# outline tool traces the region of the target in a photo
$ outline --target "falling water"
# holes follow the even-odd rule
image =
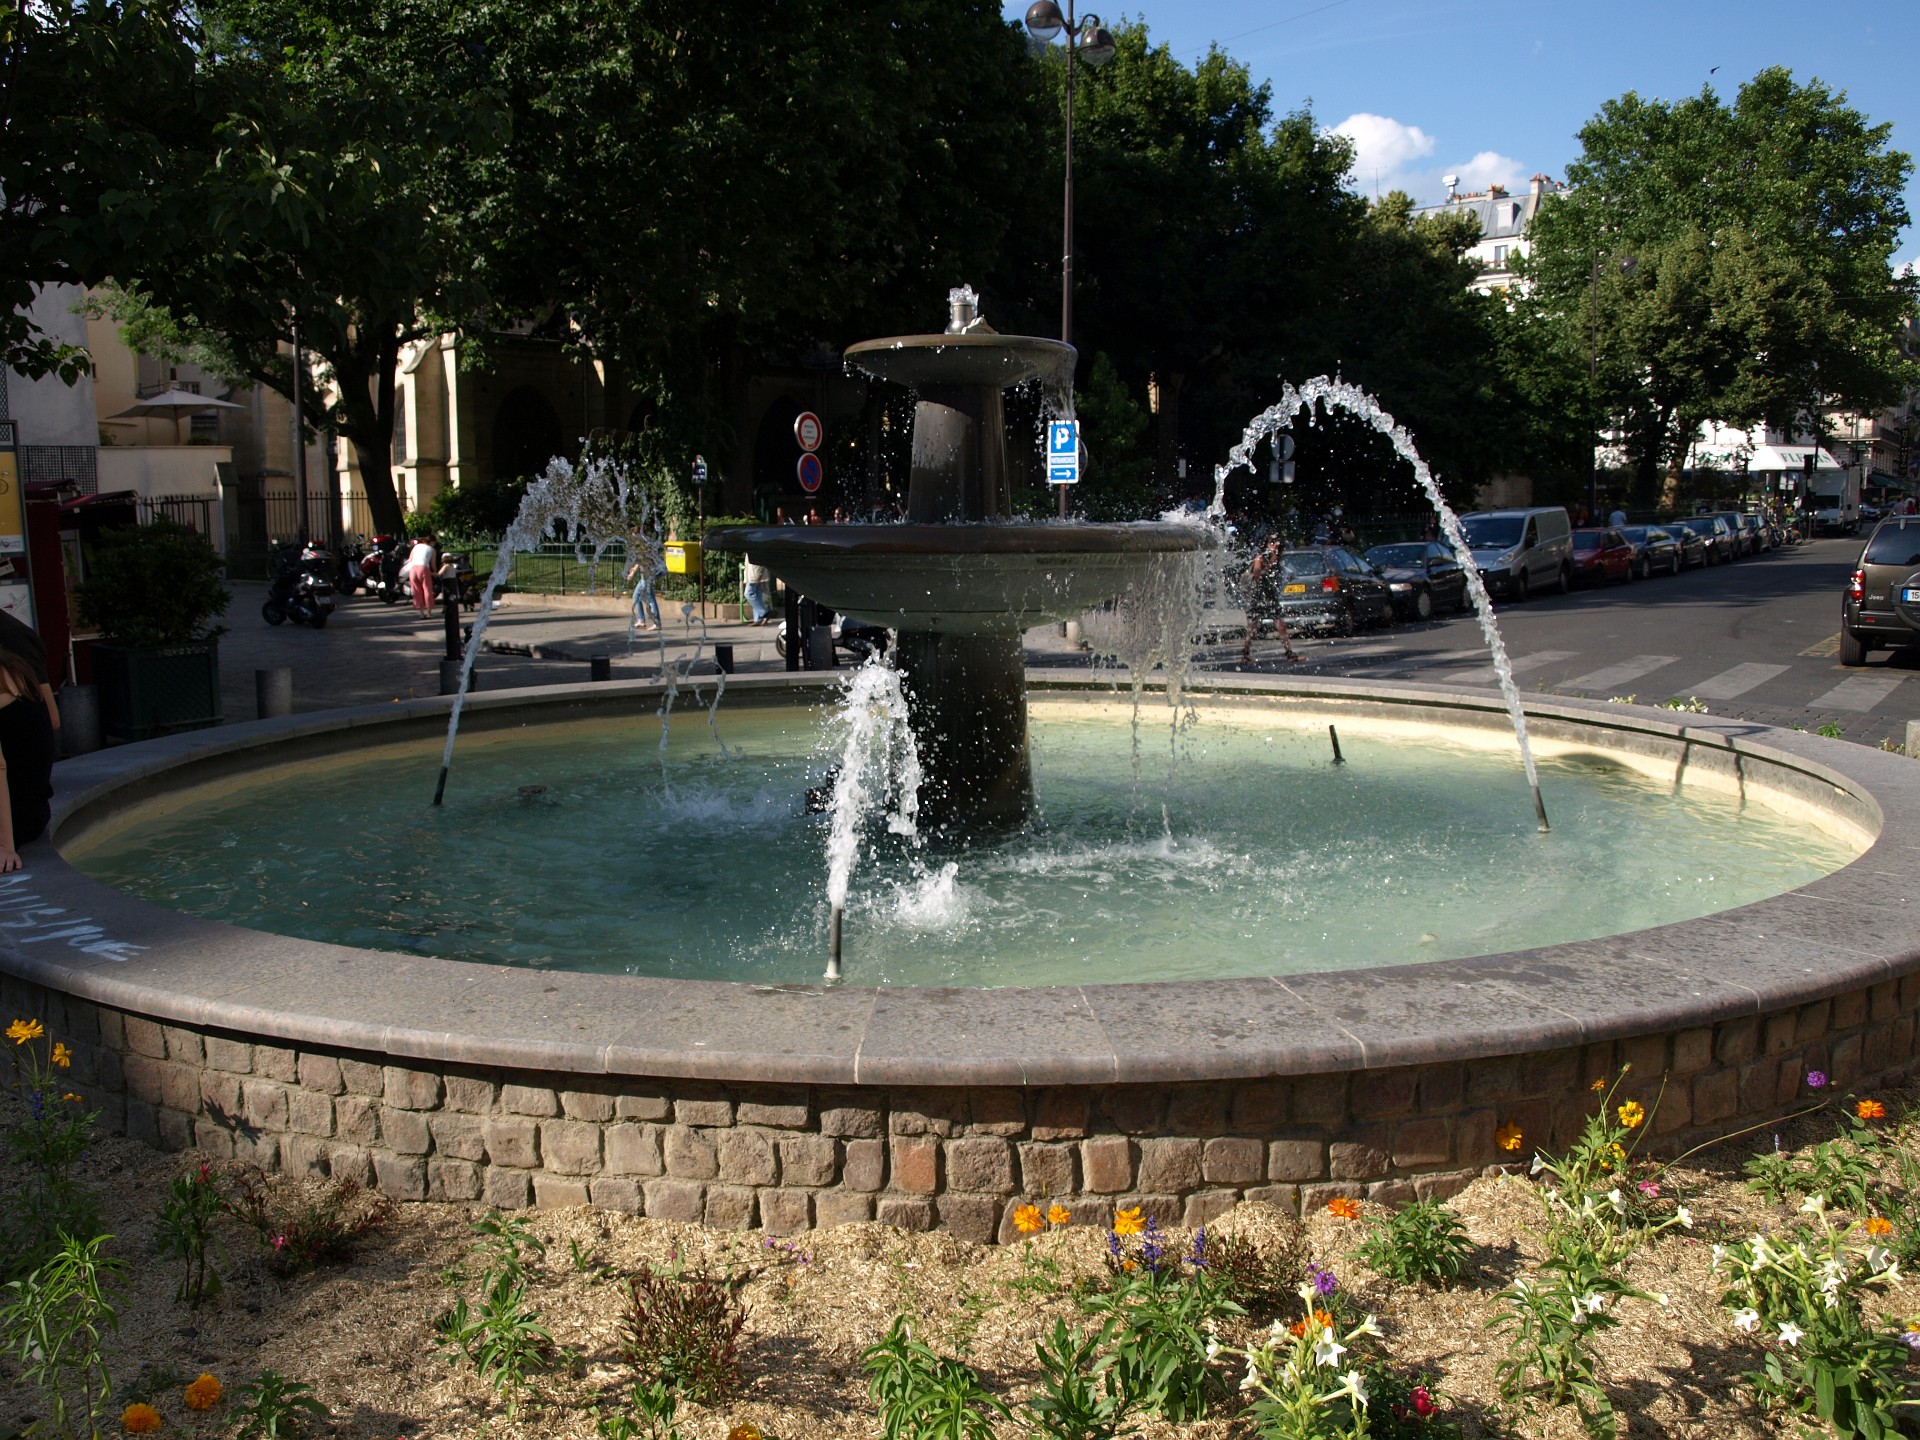
[[[1286,384],[1280,400],[1253,419],[1223,465],[1215,468],[1216,491],[1209,513],[1219,519],[1225,516],[1225,492],[1228,475],[1235,469],[1251,466],[1253,452],[1261,441],[1291,428],[1300,409],[1306,409],[1310,425],[1318,403],[1341,409],[1368,424],[1391,442],[1396,452],[1413,467],[1414,474],[1438,514],[1442,530],[1465,571],[1467,586],[1508,708],[1541,831],[1549,829],[1520,699],[1504,643],[1494,617],[1491,603],[1458,517],[1449,507],[1408,432],[1363,389],[1332,377],[1319,376],[1297,388]]]
[[[921,772],[918,752],[909,723],[907,699],[899,674],[888,665],[884,655],[875,654],[848,678],[841,703],[829,718],[826,749],[836,767],[829,800],[828,887],[832,933],[827,979],[840,979],[840,931],[851,878],[868,817],[887,806],[887,831],[917,841],[917,811]]]

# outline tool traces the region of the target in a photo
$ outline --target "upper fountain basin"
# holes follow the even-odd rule
[[[707,547],[727,553],[749,553],[795,590],[854,618],[895,629],[956,634],[1007,633],[1074,616],[1126,591],[1159,563],[1212,546],[1211,534],[1201,526],[1176,523],[1087,524],[981,523],[977,524],[730,527],[707,532]]]
[[[947,385],[1009,388],[1032,379],[1064,381],[1071,375],[1077,353],[1072,346],[1054,339],[983,332],[900,336],[859,342],[845,350],[846,361],[870,375],[910,387]]]

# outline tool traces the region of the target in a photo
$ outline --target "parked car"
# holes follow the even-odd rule
[[[1568,589],[1571,576],[1571,524],[1565,508],[1556,506],[1471,513],[1460,518],[1475,562],[1490,593],[1522,601],[1535,589]]]
[[[1738,518],[1742,533],[1750,536],[1749,551],[1755,554],[1770,551],[1775,548],[1774,531],[1765,516],[1755,513],[1743,513]]]
[[[1707,543],[1701,534],[1675,520],[1661,526],[1681,548],[1682,570],[1705,566],[1708,562]]]
[[[1690,517],[1679,522],[1679,526],[1696,534],[1703,543],[1703,564],[1709,565],[1727,562],[1735,558],[1733,533],[1725,520],[1716,515]]]
[[[1630,526],[1620,532],[1634,551],[1634,574],[1643,580],[1657,571],[1676,576],[1687,564],[1684,543],[1666,528],[1657,526]]]
[[[1738,511],[1713,512],[1714,516],[1727,524],[1731,539],[1731,550],[1734,557],[1739,558],[1758,553],[1758,537],[1743,524],[1744,517]]]
[[[1424,620],[1440,609],[1463,611],[1470,606],[1465,571],[1450,548],[1438,542],[1418,541],[1374,546],[1363,557],[1388,583],[1396,611],[1403,617]]]
[[[1341,546],[1327,546],[1283,552],[1278,602],[1278,612],[1290,628],[1325,626],[1340,634],[1350,634],[1367,624],[1391,622],[1395,608],[1387,581],[1367,563]]]
[[[1602,585],[1614,580],[1625,582],[1635,578],[1635,551],[1620,528],[1583,528],[1572,532],[1571,576],[1575,584]]]
[[[1862,666],[1872,649],[1920,645],[1920,516],[1890,516],[1879,522],[1868,541],[1843,595],[1839,655],[1842,666]]]

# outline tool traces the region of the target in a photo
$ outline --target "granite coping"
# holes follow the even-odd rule
[[[1742,721],[1559,698],[1526,703],[1534,724],[1598,744],[1675,743],[1768,771],[1840,806],[1878,838],[1852,863],[1799,889],[1700,919],[1588,941],[1465,959],[1269,978],[993,989],[752,984],[529,970],[367,950],[268,934],[181,914],[90,880],[44,839],[26,848],[27,869],[0,878],[0,972],[164,1022],[412,1060],[553,1072],[775,1083],[924,1086],[1156,1083],[1342,1072],[1534,1052],[1698,1026],[1807,1004],[1920,971],[1920,903],[1907,899],[1920,863],[1920,766],[1904,757]],[[230,770],[443,730],[450,700],[435,698],[227,726],[108,750],[61,763],[52,837],[75,832],[123,798]],[[1505,714],[1499,698],[1458,687],[1219,676],[1188,688],[1230,699],[1395,713],[1488,726]],[[461,723],[479,730],[651,705],[659,683],[636,681],[475,693]],[[734,679],[729,706],[824,700],[835,677],[805,674]],[[1122,698],[1112,679],[1079,671],[1030,671],[1030,689],[1049,698]]]

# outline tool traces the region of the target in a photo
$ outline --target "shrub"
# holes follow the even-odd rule
[[[884,1440],[994,1440],[993,1420],[1009,1418],[1006,1405],[986,1391],[977,1373],[963,1362],[940,1355],[912,1337],[907,1317],[897,1315],[886,1337],[863,1353],[863,1364],[870,1376],[869,1393],[880,1413]]]
[[[97,627],[108,643],[135,648],[178,646],[218,637],[225,629],[208,623],[225,611],[233,596],[222,582],[224,563],[208,541],[191,527],[163,519],[147,525],[103,531],[88,559],[87,576],[75,591],[82,620]]]
[[[1119,1383],[1141,1407],[1176,1423],[1198,1419],[1206,1412],[1208,1396],[1221,1389],[1213,1364],[1221,1350],[1216,1331],[1220,1321],[1243,1314],[1240,1306],[1225,1297],[1203,1268],[1184,1274],[1141,1269],[1118,1276],[1109,1292],[1088,1297],[1081,1303],[1088,1312],[1102,1318]]]
[[[1101,1354],[1105,1332],[1070,1331],[1063,1320],[1055,1319],[1052,1330],[1035,1345],[1042,1376],[1033,1397],[1022,1406],[1034,1435],[1049,1440],[1111,1440],[1122,1432],[1138,1398],[1126,1387],[1124,1374],[1111,1352]]]
[[[739,1387],[738,1341],[746,1316],[737,1294],[742,1280],[685,1272],[677,1259],[669,1266],[647,1268],[629,1279],[629,1301],[624,1319],[623,1353],[642,1379],[663,1381],[697,1404],[710,1405],[730,1397]]]
[[[1343,1357],[1381,1333],[1371,1315],[1341,1334],[1331,1314],[1318,1307],[1319,1296],[1310,1284],[1297,1291],[1305,1311],[1302,1318],[1284,1331],[1277,1320],[1262,1341],[1235,1353],[1247,1361],[1239,1391],[1251,1397],[1250,1414],[1261,1440],[1319,1440],[1323,1437],[1368,1436],[1370,1403],[1367,1378],[1358,1363],[1350,1363],[1344,1374],[1339,1367]]]
[[[0,1311],[0,1337],[18,1365],[21,1378],[38,1390],[48,1410],[45,1428],[56,1434],[98,1436],[112,1396],[112,1384],[105,1353],[106,1336],[117,1328],[117,1315],[103,1293],[108,1280],[126,1268],[123,1262],[100,1255],[108,1236],[85,1239],[62,1235],[59,1252],[26,1277],[6,1287],[12,1298]]]
[[[236,1440],[279,1440],[283,1437],[297,1437],[307,1421],[324,1422],[331,1418],[330,1410],[313,1394],[311,1385],[281,1375],[270,1368],[264,1368],[257,1377],[236,1387],[229,1423],[235,1428]]]
[[[1257,1321],[1267,1321],[1287,1309],[1306,1275],[1307,1253],[1303,1231],[1294,1226],[1278,1246],[1264,1249],[1239,1235],[1212,1235],[1205,1239],[1202,1259],[1221,1293]]]
[[[527,477],[492,477],[445,488],[431,501],[421,519],[425,528],[431,528],[436,534],[470,540],[485,537],[497,538],[514,522],[530,482]]]
[[[1368,1236],[1355,1253],[1380,1275],[1402,1283],[1427,1283],[1444,1288],[1458,1280],[1470,1248],[1455,1214],[1437,1200],[1418,1200],[1383,1218],[1368,1221]]]
[[[209,1251],[219,1243],[212,1233],[212,1221],[226,1209],[208,1165],[202,1162],[195,1174],[174,1179],[168,1199],[164,1201],[156,1218],[153,1245],[154,1253],[181,1261],[185,1270],[175,1298],[196,1309],[203,1299],[220,1292],[221,1277],[210,1261]]]
[[[390,1200],[349,1180],[332,1180],[311,1193],[285,1181],[270,1181],[264,1173],[254,1169],[240,1172],[224,1202],[227,1211],[255,1231],[265,1248],[268,1268],[283,1277],[327,1264],[350,1261],[361,1243],[391,1221],[394,1206]]]

